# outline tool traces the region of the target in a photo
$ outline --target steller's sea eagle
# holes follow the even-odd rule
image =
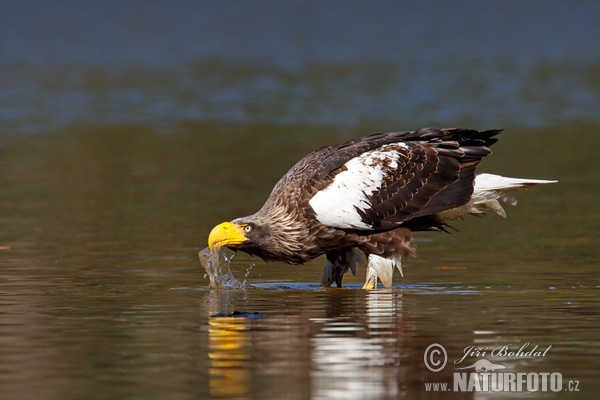
[[[321,285],[341,287],[344,273],[349,270],[355,273],[355,264],[368,260],[365,288],[376,288],[378,278],[386,288],[391,288],[393,271],[397,267],[402,274],[401,258],[415,254],[415,246],[411,243],[413,231],[445,230],[445,221],[467,214],[481,215],[487,208],[505,217],[501,203],[516,204],[515,199],[505,196],[504,191],[555,182],[548,180],[520,179],[474,172],[483,157],[492,153],[489,148],[502,130],[486,130],[425,128],[416,131],[380,133],[321,148],[305,156],[281,178],[260,210],[254,214],[216,225],[209,234],[208,244],[211,251],[223,246],[258,256],[265,260],[282,261],[292,264],[301,264],[325,254],[326,261]]]

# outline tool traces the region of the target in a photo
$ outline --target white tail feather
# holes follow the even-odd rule
[[[507,190],[520,189],[541,184],[557,183],[557,180],[550,180],[528,179],[504,177],[503,176],[486,173],[475,173],[475,181],[474,194],[479,191]]]
[[[509,190],[525,189],[531,186],[558,182],[555,180],[548,180],[526,179],[505,177],[497,175],[484,173],[476,173],[473,193],[469,202],[459,207],[436,214],[443,219],[454,219],[466,214],[479,215],[483,215],[487,209],[492,210],[503,217],[507,217],[501,203],[516,205],[517,200],[503,193]],[[386,258],[372,254],[368,256],[368,262],[366,280],[363,289],[372,289],[376,288],[378,279],[382,282],[385,288],[391,288],[394,269],[396,266],[402,275],[401,258]]]
[[[517,205],[517,200],[504,194],[505,191],[522,189],[541,184],[557,183],[557,180],[546,180],[515,178],[505,177],[498,175],[483,173],[475,173],[474,190],[470,201],[464,205],[438,214],[442,219],[454,219],[462,216],[466,214],[479,215],[483,215],[487,209],[491,210],[503,217],[506,217],[506,213],[501,204]]]

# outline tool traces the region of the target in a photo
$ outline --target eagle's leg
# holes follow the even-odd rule
[[[373,289],[377,288],[377,282],[378,278],[383,284],[384,288],[388,289],[392,288],[392,281],[394,268],[398,268],[402,276],[401,257],[386,258],[372,254],[368,255],[368,263],[365,284],[363,285],[363,289]]]
[[[338,287],[342,287],[342,282],[344,271],[340,266],[333,262],[328,258],[325,266],[323,270],[323,275],[322,280],[320,286],[330,287],[334,282]]]
[[[327,261],[323,271],[323,277],[320,285],[328,287],[335,283],[338,288],[342,287],[343,276],[349,269],[356,276],[356,264],[358,263],[363,264],[365,260],[364,253],[356,248],[352,248],[346,250],[331,252],[326,254]]]

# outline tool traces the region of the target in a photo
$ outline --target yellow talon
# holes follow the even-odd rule
[[[365,289],[369,290],[370,289],[376,289],[377,287],[377,280],[367,280],[363,286],[362,288]]]

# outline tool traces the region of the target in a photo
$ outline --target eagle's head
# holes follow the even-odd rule
[[[251,220],[247,218],[240,218],[229,222],[223,222],[215,226],[211,231],[208,237],[208,245],[212,252],[221,247],[227,247],[233,250],[241,250],[252,254],[256,254],[252,250],[257,247],[263,246],[268,239],[268,230],[262,223]]]
[[[215,251],[216,249],[224,246],[229,247],[235,247],[240,245],[249,240],[250,239],[246,236],[251,233],[253,229],[253,226],[248,224],[237,224],[230,222],[222,222],[214,227],[211,231],[208,237],[208,245],[211,251]]]
[[[228,222],[223,222],[215,226],[211,231],[208,237],[208,245],[212,252],[223,246],[235,251],[239,250],[249,254],[258,256],[266,260],[278,260],[293,263],[300,263],[306,260],[296,260],[297,254],[300,248],[297,238],[290,226],[289,221],[273,219],[271,215],[264,215],[260,212],[247,217],[238,218]]]

